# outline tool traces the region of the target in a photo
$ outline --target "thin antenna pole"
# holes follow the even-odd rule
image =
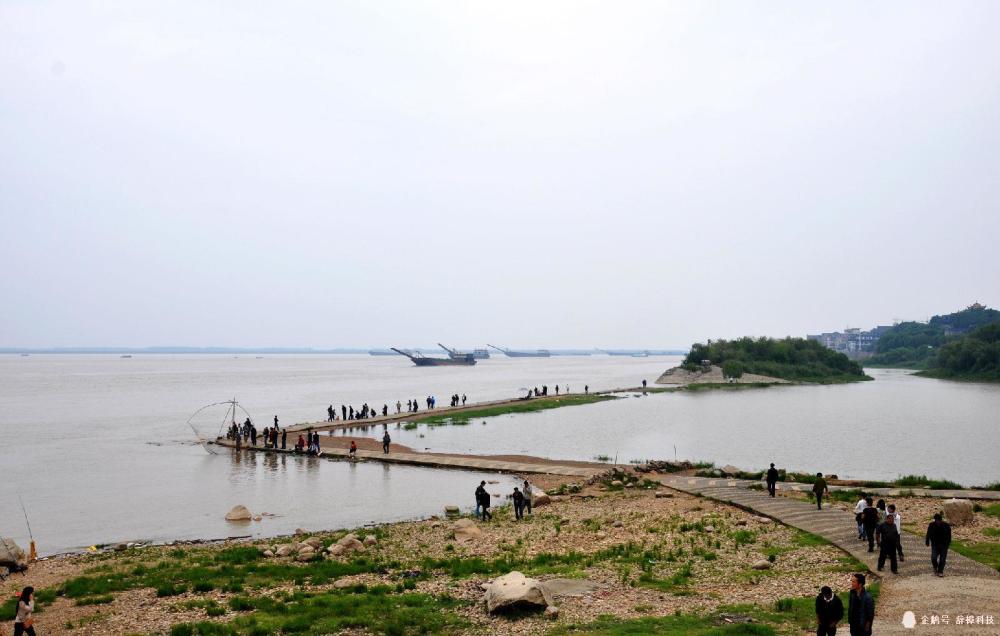
[[[27,528],[29,531],[29,537],[33,542],[33,536],[32,532],[24,504],[19,493],[18,497],[21,508],[25,518]]]

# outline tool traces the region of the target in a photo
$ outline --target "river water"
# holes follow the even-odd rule
[[[499,480],[493,491],[510,491],[511,478],[481,473],[226,452],[212,456],[195,443],[187,419],[201,405],[237,397],[262,428],[277,414],[283,425],[324,419],[327,404],[378,405],[435,395],[441,405],[455,391],[477,401],[515,397],[526,387],[568,385],[572,391],[630,387],[655,378],[680,359],[595,356],[540,359],[493,358],[473,367],[416,368],[403,358],[335,355],[266,356],[152,355],[129,358],[95,355],[0,356],[0,480],[0,534],[27,543],[17,496],[22,495],[43,555],[103,542],[285,534],[297,528],[327,529],[427,516],[452,503],[471,508],[471,492],[480,479]],[[906,372],[873,370],[876,381],[847,385],[773,388],[749,391],[658,394],[516,416],[503,416],[465,426],[392,430],[394,440],[421,449],[489,454],[526,453],[558,458],[670,459],[704,459],[755,469],[771,461],[788,468],[839,473],[842,477],[889,478],[915,471],[975,485],[1000,480],[996,451],[1000,448],[1000,386],[949,382],[911,377]],[[223,521],[224,512],[237,503],[279,516],[240,526]],[[208,409],[194,422],[207,437],[216,435],[225,409]]]

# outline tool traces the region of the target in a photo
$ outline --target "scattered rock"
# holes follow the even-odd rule
[[[262,520],[262,516],[259,515],[254,517],[254,521],[258,522]]]
[[[348,579],[340,578],[334,582],[333,587],[339,589],[343,589],[351,587],[355,584]]]
[[[460,513],[460,507],[452,505],[447,505],[449,506],[445,506],[445,515],[449,517],[458,516]]]
[[[552,605],[550,605],[545,608],[544,613],[545,617],[553,620],[558,619],[559,615],[559,607]]]
[[[662,491],[656,491],[655,494],[655,498],[672,498],[675,496],[671,493],[670,493]]]
[[[543,506],[548,505],[552,502],[552,498],[547,494],[542,493],[534,495],[532,503],[533,507],[539,507]]]
[[[616,520],[612,523],[613,527],[620,528],[624,527],[624,523],[620,520]]]
[[[265,550],[262,554],[264,557],[268,558],[272,558],[276,555],[273,551],[269,550]]]
[[[622,487],[623,485],[622,481],[618,480],[614,480],[610,482],[610,486],[615,487]]]
[[[629,482],[624,485],[625,488],[633,488],[635,487],[634,483]]]
[[[441,528],[443,524],[439,521],[433,521],[430,525],[431,528]]]
[[[296,528],[294,532],[295,535],[307,534],[306,530],[302,528]]]
[[[225,516],[226,521],[247,521],[251,520],[253,516],[249,509],[242,505],[235,505]]]
[[[348,550],[342,545],[335,544],[326,549],[328,554],[332,556],[341,556]]]
[[[722,474],[728,476],[734,476],[740,473],[741,471],[740,469],[734,466],[730,465],[724,465],[721,470]]]
[[[763,559],[754,562],[751,567],[755,570],[767,570],[771,569],[772,565],[769,561]]]
[[[323,545],[323,541],[318,537],[311,537],[302,542],[303,544],[311,546],[313,549],[317,550],[322,549]]]
[[[374,546],[377,542],[377,538],[373,535],[367,535],[363,541],[364,546]]]
[[[279,546],[275,552],[276,556],[281,557],[286,557],[291,555],[295,553],[294,547],[290,544],[283,544]]]
[[[303,562],[307,562],[312,560],[316,555],[315,551],[311,550],[307,550],[299,553],[296,557],[296,561]]]
[[[973,506],[972,502],[966,499],[949,499],[943,503],[944,518],[954,526],[963,526],[972,522],[974,515]]]
[[[713,533],[716,531],[715,530],[714,526],[710,525],[704,527],[704,531],[707,533]]]
[[[605,532],[601,531],[598,531],[595,535],[595,537],[599,539],[603,539],[607,536]]]
[[[753,623],[754,621],[751,616],[743,614],[721,613],[718,617],[720,621],[731,624],[738,623]]]
[[[538,580],[525,577],[521,572],[513,571],[494,580],[486,591],[484,599],[487,609],[490,613],[509,607],[526,605],[540,607],[546,607],[553,604],[550,596],[545,588]]]
[[[349,533],[340,539],[336,542],[339,545],[346,545],[355,541],[359,540],[357,536],[353,533]]]
[[[754,518],[757,522],[769,524],[773,522],[773,520],[772,519],[767,517],[757,516],[758,517],[754,517]]]
[[[119,552],[125,551],[127,548],[127,544],[125,543],[119,543],[114,546],[114,551]]]
[[[453,525],[454,532],[456,540],[473,540],[483,536],[482,530],[470,519],[464,518],[456,521]]]

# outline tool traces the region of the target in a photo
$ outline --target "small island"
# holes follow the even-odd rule
[[[831,350],[812,340],[788,337],[783,339],[743,337],[735,340],[710,340],[706,343],[695,343],[680,366],[669,370],[657,380],[657,384],[703,385],[708,384],[742,384],[761,385],[799,383],[829,384],[872,380],[863,371],[860,365],[843,354]]]

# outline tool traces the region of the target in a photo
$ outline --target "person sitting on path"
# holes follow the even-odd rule
[[[875,536],[875,531],[879,523],[878,510],[872,504],[872,497],[866,498],[866,505],[862,513],[862,522],[865,535],[868,541],[868,552],[874,552]]]
[[[901,516],[895,504],[889,504],[887,509],[889,514],[891,514],[894,518],[897,534],[899,537],[899,541],[897,541],[897,548],[899,560],[900,562],[904,562],[905,558],[902,547],[902,539]]]
[[[532,512],[533,491],[529,482],[526,479],[523,483],[523,488],[522,490],[525,502],[525,506],[528,513],[531,514]]]
[[[812,489],[812,491],[815,495],[818,510],[822,510],[822,501],[824,494],[829,494],[829,490],[826,482],[821,473],[817,473],[817,477]]]
[[[515,520],[520,520],[523,518],[524,500],[525,500],[524,496],[517,487],[515,487],[512,496],[515,515]]]
[[[295,452],[300,453],[304,451],[306,447],[306,442],[301,432],[298,437],[298,440],[295,448]]]
[[[388,431],[385,431],[383,436],[382,443],[383,450],[384,454],[388,454],[389,452],[391,439]]]
[[[849,595],[848,618],[851,636],[871,636],[873,622],[875,614],[875,605],[872,597],[865,587],[866,577],[861,573],[854,573],[851,579],[851,590]]]
[[[835,636],[838,624],[843,618],[844,614],[844,609],[843,604],[839,596],[833,593],[832,589],[828,586],[823,586],[815,601],[815,610],[817,621],[817,636]]]
[[[864,525],[862,521],[862,513],[868,504],[864,493],[861,493],[859,499],[854,508],[855,517],[857,525],[858,537],[859,540],[864,540],[865,536]]]
[[[776,497],[776,485],[779,475],[774,463],[771,463],[766,475],[766,481],[768,493],[772,497]]]
[[[893,574],[898,574],[897,553],[897,545],[900,539],[895,523],[893,514],[888,514],[885,520],[879,524],[876,533],[876,539],[880,549],[878,558],[877,567],[878,571],[882,571],[887,557],[890,562],[890,568]]]
[[[950,524],[944,521],[941,513],[934,513],[934,521],[929,524],[927,530],[925,537],[925,544],[931,548],[931,563],[936,575],[942,577],[952,536]]]
[[[350,444],[349,452],[349,456],[352,460],[356,459],[357,447],[356,443],[353,439]]]
[[[35,631],[33,626],[34,620],[32,615],[34,610],[34,599],[33,601],[34,588],[30,586],[26,586],[22,591],[18,598],[14,620],[14,636],[20,636],[24,634],[28,636],[35,636]]]

